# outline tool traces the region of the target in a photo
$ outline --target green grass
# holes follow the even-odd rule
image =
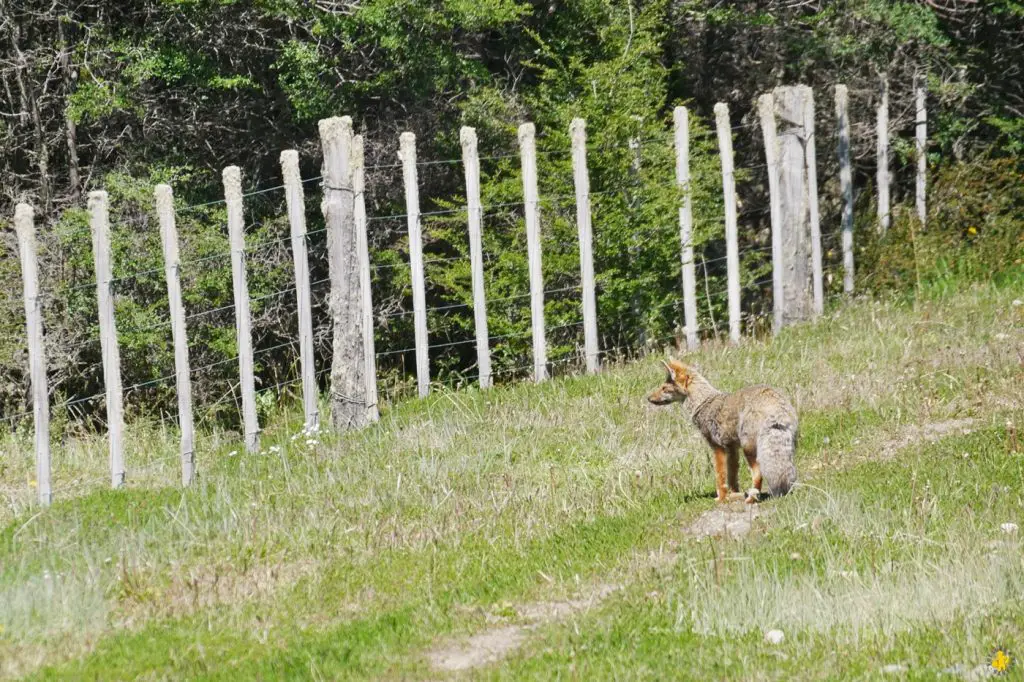
[[[904,677],[927,679],[956,664],[974,669],[997,644],[1024,652],[1024,561],[1018,536],[1001,531],[1002,523],[1024,524],[1024,447],[1013,453],[1006,421],[1024,425],[1024,309],[1010,303],[1024,292],[1012,288],[978,288],[916,305],[862,301],[845,305],[816,324],[788,330],[769,343],[709,347],[694,358],[721,389],[767,381],[789,393],[802,415],[798,467],[804,485],[789,497],[765,503],[749,537],[695,540],[685,528],[715,504],[706,448],[677,408],[649,408],[642,396],[662,378],[655,358],[584,377],[484,391],[443,392],[390,409],[375,428],[307,444],[288,415],[267,429],[260,455],[238,453],[229,434],[208,435],[199,458],[200,482],[186,491],[177,486],[174,433],[134,424],[128,466],[150,465],[122,491],[83,485],[42,511],[32,504],[30,445],[24,436],[6,439],[0,485],[0,676],[45,679],[439,679],[446,673],[431,668],[431,655],[498,628],[518,628],[519,639],[501,661],[465,673],[482,678],[816,679],[882,676],[883,665],[905,665]],[[101,440],[92,436],[55,450],[55,486],[102,477],[107,457]],[[765,644],[764,632],[775,627],[786,634],[780,645]],[[920,429],[970,418],[970,428]]]

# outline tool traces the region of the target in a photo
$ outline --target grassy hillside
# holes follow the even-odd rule
[[[387,411],[377,427],[341,438],[296,434],[295,420],[267,430],[262,454],[250,457],[212,436],[204,445],[198,486],[179,490],[171,435],[137,426],[129,461],[153,464],[124,491],[82,488],[43,512],[32,506],[27,443],[5,443],[0,488],[0,675],[33,679],[440,679],[452,674],[483,678],[815,679],[871,677],[930,679],[943,670],[969,677],[999,645],[1024,654],[1024,556],[1017,524],[1024,526],[1024,438],[1011,423],[1024,426],[1024,305],[1024,285],[1006,288],[981,287],[917,305],[861,301],[833,310],[821,323],[788,330],[771,342],[707,348],[693,358],[721,389],[768,381],[790,394],[802,417],[798,464],[803,484],[792,496],[757,506],[717,507],[708,453],[677,407],[652,408],[642,398],[662,377],[656,357],[591,376],[483,392],[443,393]],[[55,451],[56,485],[103,475],[107,463],[101,443],[82,441]],[[778,645],[764,641],[769,629],[784,633]]]

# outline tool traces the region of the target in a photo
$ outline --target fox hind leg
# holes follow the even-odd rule
[[[737,448],[733,448],[728,451],[727,465],[728,487],[733,492],[739,492],[738,472],[739,466],[739,454]]]
[[[752,480],[753,486],[748,495],[745,501],[749,504],[759,500],[762,484],[762,478],[756,454],[756,450],[745,451],[744,453],[752,474]]]

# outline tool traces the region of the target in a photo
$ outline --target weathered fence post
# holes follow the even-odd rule
[[[783,323],[784,297],[784,287],[782,247],[782,223],[781,200],[779,192],[779,146],[776,129],[774,95],[769,92],[758,98],[758,109],[762,129],[768,175],[771,230],[772,272],[773,288],[773,333],[778,333]]]
[[[682,280],[684,311],[684,329],[689,350],[696,350],[699,345],[696,294],[696,284],[693,248],[692,199],[689,163],[689,139],[688,110],[682,106],[674,108],[674,142],[676,157],[676,183],[682,193],[682,198],[679,209],[679,220],[681,244]]]
[[[372,289],[367,228],[368,224],[365,202],[365,165],[364,142],[362,136],[356,134],[353,138],[352,153],[352,171],[354,195],[354,217],[357,245],[357,251],[361,300],[362,346],[364,365],[363,381],[366,398],[368,420],[376,422],[379,418],[372,296]]]
[[[813,298],[813,313],[820,316],[824,310],[824,299],[822,261],[822,255],[816,163],[815,124],[815,111],[813,89],[807,86],[804,104],[804,144],[807,179],[811,250]]]
[[[925,87],[918,85],[916,95],[916,150],[917,164],[916,187],[916,207],[921,229],[925,229],[927,216],[926,207],[927,143],[927,123],[926,92]]]
[[[299,166],[299,156],[296,150],[281,151],[280,159],[289,221],[296,290],[300,359],[300,368],[303,399],[304,424],[307,429],[319,428],[319,412],[313,343],[311,300],[304,194]]]
[[[418,396],[423,397],[429,394],[430,387],[429,348],[426,311],[424,269],[422,253],[422,234],[418,187],[416,144],[415,134],[408,132],[403,132],[400,137],[400,157],[402,162],[409,238],[409,248],[413,298]]]
[[[806,86],[784,86],[773,89],[774,112],[784,125],[778,134],[779,161],[778,191],[780,199],[781,267],[784,280],[782,302],[782,325],[809,319],[813,314],[813,292],[811,260],[811,240],[807,160],[805,150],[805,124],[806,102],[811,90]]]
[[[185,315],[181,292],[179,242],[174,210],[172,187],[162,184],[155,187],[155,203],[159,222],[167,288],[172,337],[174,349],[176,386],[181,437],[180,450],[182,484],[186,486],[192,483],[195,474],[194,429],[191,390],[190,365]]]
[[[319,129],[323,153],[323,200],[321,206],[326,223],[330,279],[330,308],[332,320],[333,350],[331,373],[331,418],[334,429],[341,430],[362,427],[372,422],[375,408],[372,404],[372,396],[366,394],[367,383],[363,376],[367,366],[362,328],[364,318],[358,259],[358,241],[355,224],[355,198],[352,167],[352,151],[353,135],[351,118],[346,116],[319,120]]]
[[[21,203],[16,206],[14,219],[18,240],[22,274],[30,373],[30,385],[33,402],[34,430],[34,445],[36,461],[36,484],[39,502],[47,507],[52,501],[51,486],[49,410],[49,401],[46,371],[46,358],[43,334],[42,302],[39,290],[34,211],[30,205]]]
[[[878,230],[880,234],[885,234],[889,228],[891,220],[890,209],[889,143],[889,86],[886,74],[882,74],[880,78],[880,100],[877,110],[877,204]]]
[[[842,216],[841,220],[844,275],[844,292],[848,294],[853,292],[854,286],[853,223],[853,188],[850,155],[850,128],[848,114],[848,90],[846,85],[835,85],[835,100],[838,135],[838,154],[840,186],[842,197]]]
[[[222,175],[226,205],[235,310],[237,346],[239,364],[244,440],[247,451],[253,453],[259,451],[259,429],[255,399],[254,365],[251,332],[250,302],[247,281],[247,262],[245,246],[243,204],[240,167],[230,166],[224,169]]]
[[[540,231],[539,202],[535,141],[535,127],[533,123],[524,123],[518,127],[518,136],[521,158],[529,268],[533,351],[534,382],[541,382],[547,378],[547,365],[544,311],[544,293]]]
[[[460,132],[466,191],[474,317],[480,388],[489,388],[493,382],[489,344],[482,247],[482,212],[480,192],[480,172],[476,131],[471,127],[462,127]]]
[[[589,176],[587,165],[587,140],[585,119],[574,117],[569,126],[576,205],[576,211],[580,256],[584,334],[584,352],[587,371],[593,373],[599,371],[599,353],[594,268],[593,263],[592,230]]]
[[[731,126],[728,105],[724,103],[717,103],[714,108],[719,146],[723,183],[726,248],[728,309],[730,341],[737,343],[740,339],[740,297],[738,243],[738,219],[736,201],[734,163]]]
[[[113,297],[111,290],[112,271],[109,215],[107,202],[108,198],[106,191],[91,191],[88,196],[97,296],[97,305],[106,396],[111,486],[117,488],[125,484],[125,469],[123,445],[124,420],[123,415],[123,394],[120,370],[120,360]]]

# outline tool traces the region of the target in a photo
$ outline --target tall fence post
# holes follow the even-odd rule
[[[88,198],[97,294],[98,315],[106,397],[111,486],[117,488],[125,484],[125,469],[123,445],[124,422],[123,413],[123,394],[120,370],[120,359],[111,284],[112,276],[110,230],[107,191],[90,191]]]
[[[155,203],[160,227],[174,354],[179,423],[181,433],[180,450],[182,484],[188,486],[193,482],[195,473],[194,435],[189,354],[185,315],[181,292],[179,242],[174,210],[172,187],[162,184],[155,187]]]
[[[783,126],[778,132],[778,192],[779,196],[782,275],[784,279],[782,302],[782,325],[803,321],[813,316],[813,273],[811,265],[811,239],[807,161],[805,149],[805,129],[804,120],[810,89],[806,86],[784,86],[773,89],[774,112]]]
[[[46,372],[46,358],[43,334],[42,302],[39,290],[37,255],[33,208],[29,205],[20,202],[15,209],[14,221],[18,240],[22,273],[30,372],[30,385],[33,403],[34,429],[34,444],[36,463],[36,484],[39,502],[47,507],[52,502],[51,483],[49,409],[49,399]]]
[[[720,154],[723,184],[725,223],[729,328],[730,340],[735,343],[740,341],[740,295],[738,245],[738,219],[736,201],[734,163],[731,126],[728,105],[724,103],[717,103],[714,107]]]
[[[916,92],[916,150],[917,164],[916,187],[916,207],[921,229],[925,229],[927,216],[926,207],[927,141],[927,124],[926,91],[924,87],[919,85]]]
[[[784,279],[782,251],[782,226],[781,203],[779,191],[779,148],[774,109],[774,96],[771,92],[758,97],[758,108],[763,137],[768,178],[771,233],[772,270],[773,290],[773,333],[778,333],[783,323],[784,297]]]
[[[584,352],[587,371],[593,373],[599,371],[599,349],[594,268],[589,175],[587,165],[587,140],[585,119],[575,117],[570,124],[570,135],[580,257],[584,335]]]
[[[692,351],[699,347],[699,325],[697,316],[696,283],[693,247],[692,198],[689,162],[689,134],[688,111],[684,106],[674,108],[674,142],[676,157],[676,181],[682,195],[679,211],[679,219],[681,246],[683,302],[684,306],[684,328],[688,349]]]
[[[368,227],[365,199],[365,164],[364,143],[362,135],[353,136],[352,152],[352,170],[354,197],[354,220],[356,236],[360,292],[361,296],[361,316],[362,346],[364,365],[363,377],[367,408],[367,420],[374,422],[379,419],[372,297],[372,288],[367,227]]]
[[[824,300],[821,238],[816,163],[815,107],[812,87],[806,87],[805,91],[803,123],[804,121],[805,159],[807,178],[809,219],[810,225],[813,303],[813,313],[820,316],[824,310]]]
[[[460,139],[465,177],[473,304],[479,377],[479,385],[482,389],[491,387],[493,382],[490,353],[484,278],[482,244],[482,212],[480,192],[480,172],[476,132],[474,128],[463,126],[460,131]]]
[[[243,204],[240,167],[230,166],[224,169],[222,175],[226,205],[235,310],[237,346],[239,364],[244,443],[248,452],[253,453],[259,451],[259,429],[255,399],[254,365],[251,332],[250,302],[247,281],[247,263],[245,245]]]
[[[838,156],[840,187],[842,198],[842,215],[841,219],[843,264],[844,270],[844,293],[851,294],[854,288],[853,220],[853,187],[850,154],[850,127],[848,115],[848,90],[846,85],[835,85],[835,101],[838,135]]]
[[[890,208],[889,142],[889,86],[886,73],[880,76],[880,100],[877,110],[877,204],[878,230],[880,234],[885,234],[890,226],[891,219]]]
[[[283,150],[280,157],[290,231],[297,305],[301,380],[303,400],[304,426],[308,429],[319,428],[318,390],[316,380],[314,352],[307,236],[304,194],[299,166],[299,156],[297,150]]]
[[[325,219],[331,289],[329,303],[332,320],[333,346],[330,389],[332,427],[340,431],[362,427],[372,422],[375,414],[373,396],[367,395],[364,375],[367,365],[364,355],[364,338],[362,332],[364,317],[358,260],[359,247],[355,222],[355,197],[352,166],[353,131],[351,118],[346,116],[319,120],[319,130],[323,153],[323,199],[321,207]]]
[[[534,382],[541,382],[547,378],[547,357],[544,316],[544,300],[539,208],[539,199],[535,142],[535,127],[533,123],[524,123],[518,127],[518,136],[521,158],[525,219],[526,225],[530,287],[533,352]]]
[[[422,252],[422,232],[419,200],[416,143],[415,135],[410,132],[403,132],[400,137],[400,156],[402,163],[407,217],[414,314],[416,363],[417,373],[418,395],[422,397],[428,396],[430,389],[429,347],[425,296],[425,282]]]

